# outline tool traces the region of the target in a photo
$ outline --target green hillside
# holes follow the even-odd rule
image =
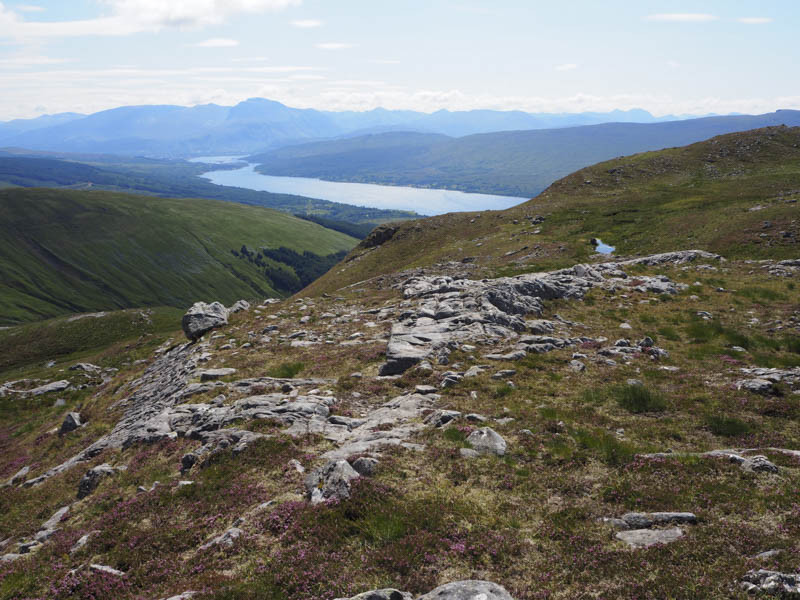
[[[213,184],[202,178],[202,174],[210,170],[232,168],[232,165],[210,165],[181,161],[95,155],[38,153],[18,149],[19,155],[0,151],[0,187],[45,187],[113,191],[176,198],[205,198],[266,207],[292,214],[329,221],[328,226],[340,224],[332,228],[347,232],[348,224],[359,224],[368,230],[376,224],[394,220],[412,218],[418,215],[410,211],[376,209],[287,194],[281,194]]]
[[[684,147],[619,158],[585,168],[557,182],[536,198],[505,211],[486,211],[482,213],[454,213],[398,224],[392,239],[378,247],[359,246],[348,260],[311,286],[314,292],[329,291],[391,271],[472,257],[475,263],[492,274],[561,267],[597,257],[589,241],[597,236],[625,255],[672,251],[677,248],[698,248],[733,257],[784,259],[800,257],[800,223],[798,216],[800,197],[800,128],[773,127],[726,135]],[[544,215],[545,222],[533,226],[526,217]]]
[[[280,249],[313,253],[316,265],[335,262],[338,257],[324,258],[350,249],[356,242],[355,238],[270,209],[209,200],[156,198],[113,193],[19,188],[0,191],[0,323],[5,325],[70,313],[147,306],[185,307],[198,300],[218,300],[229,303],[241,298],[260,298],[283,295],[297,290],[303,277],[293,266],[262,255],[260,248]]]
[[[784,110],[762,115],[714,117],[646,124],[636,123],[617,123],[543,130],[507,131],[450,138],[440,135],[412,133],[391,133],[287,147],[252,157],[252,161],[260,163],[259,171],[269,175],[311,177],[333,180],[419,186],[508,195],[529,198],[539,193],[556,180],[584,167],[618,156],[691,144],[718,135],[783,124],[791,126],[800,126],[800,111]]]

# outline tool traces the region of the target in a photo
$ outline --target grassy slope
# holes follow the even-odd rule
[[[720,253],[728,257],[793,258],[800,254],[798,204],[786,200],[800,200],[800,128],[769,128],[722,136],[689,146],[615,159],[579,171],[555,183],[537,198],[508,210],[450,214],[401,224],[393,239],[374,250],[355,249],[347,261],[310,286],[311,294],[329,291],[388,272],[472,256],[490,273],[509,273],[564,266],[589,259],[593,251],[588,241],[595,236],[617,247],[617,254],[642,254],[694,247]],[[532,227],[524,217],[528,215],[546,215],[546,222]],[[750,211],[754,206],[763,206],[764,210]],[[794,234],[784,239],[782,232]],[[506,258],[505,253],[520,251]]]
[[[445,188],[527,197],[538,194],[554,181],[580,168],[617,156],[690,144],[717,135],[774,125],[800,125],[800,111],[780,111],[758,116],[715,117],[652,124],[618,123],[545,130],[511,131],[473,135],[455,139],[432,135],[396,133],[283,148],[258,156],[254,160],[261,163],[260,171],[272,175],[292,175],[346,181],[358,181]]]
[[[362,207],[286,194],[278,194],[235,187],[215,185],[199,176],[210,170],[229,168],[225,166],[211,166],[199,163],[94,155],[38,153],[20,150],[20,156],[5,156],[0,151],[0,187],[14,186],[29,187],[59,187],[84,190],[88,189],[112,191],[178,198],[206,198],[266,207],[292,214],[299,214],[355,223],[375,224],[398,219],[405,219],[417,216],[413,212]]]
[[[0,323],[6,324],[72,312],[161,305],[184,307],[199,299],[231,302],[237,299],[276,295],[260,268],[233,256],[230,251],[247,244],[250,248],[285,246],[296,250],[325,255],[353,247],[353,238],[269,209],[207,200],[174,200],[98,192],[80,192],[46,189],[17,189],[0,191]]]

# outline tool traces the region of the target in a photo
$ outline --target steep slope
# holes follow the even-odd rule
[[[486,273],[509,272],[564,266],[592,258],[591,238],[599,238],[616,247],[619,254],[644,254],[688,247],[703,249],[733,257],[770,258],[796,258],[800,244],[800,128],[773,127],[726,135],[685,147],[647,153],[611,160],[579,171],[553,184],[539,196],[510,210],[451,214],[384,227],[357,247],[348,258],[310,288],[309,293],[330,292],[350,284],[393,271],[451,261],[460,261],[466,256]]]
[[[324,263],[323,257],[350,249],[357,240],[308,221],[263,208],[197,199],[176,200],[98,192],[82,192],[46,189],[9,189],[0,192],[0,325],[74,312],[161,305],[183,307],[197,300],[213,298],[229,303],[241,298],[256,298],[296,292],[301,282],[302,255],[291,264],[265,256],[259,249],[285,247],[299,253],[310,252]]]
[[[391,133],[282,148],[252,157],[252,161],[260,163],[259,171],[271,175],[317,177],[341,181],[353,181],[429,187],[527,197],[538,194],[554,181],[578,169],[617,156],[689,144],[722,134],[775,125],[800,126],[800,111],[785,110],[758,116],[711,117],[649,124],[617,123],[555,129],[490,133],[443,140],[430,135]]]

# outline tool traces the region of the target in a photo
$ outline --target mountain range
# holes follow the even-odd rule
[[[87,115],[66,113],[0,123],[0,146],[26,148],[40,150],[179,157],[221,154],[249,154],[298,142],[389,131],[414,131],[459,136],[496,131],[563,127],[610,122],[651,122],[673,120],[680,117],[668,116],[657,118],[643,110],[558,114],[484,110],[423,112],[379,109],[363,112],[347,111],[339,112],[292,108],[278,102],[260,98],[252,98],[234,106],[202,105],[192,107],[172,106],[125,106]]]

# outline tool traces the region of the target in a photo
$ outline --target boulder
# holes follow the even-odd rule
[[[83,499],[93,492],[104,478],[112,475],[116,472],[114,468],[107,464],[102,464],[87,471],[79,483],[77,497],[79,499]]]
[[[379,463],[377,459],[369,457],[360,457],[353,462],[352,465],[353,469],[361,476],[365,477],[369,477],[373,476]]]
[[[217,380],[234,374],[238,371],[233,368],[219,368],[215,369],[209,369],[201,371],[199,374],[202,383],[203,382]]]
[[[69,412],[64,419],[61,426],[59,431],[59,435],[63,435],[79,428],[83,425],[80,414],[76,412]]]
[[[244,311],[248,311],[251,307],[250,303],[245,300],[239,300],[228,309],[228,314],[233,314]]]
[[[217,302],[209,304],[202,302],[197,302],[189,309],[182,319],[182,327],[185,334],[189,340],[196,341],[206,333],[211,330],[228,324],[228,311],[221,303]]]
[[[379,590],[369,591],[350,598],[340,598],[335,600],[413,600],[413,596],[409,593],[399,591],[395,589],[381,589]]]
[[[425,595],[419,598],[419,600],[513,600],[509,593],[501,586],[491,582],[472,580],[467,580],[446,584],[437,588]]]
[[[487,427],[476,430],[468,436],[466,441],[471,445],[474,450],[481,454],[493,454],[501,457],[505,454],[507,445],[505,440],[496,432],[492,429]]]
[[[204,544],[200,546],[199,550],[206,550],[215,546],[218,546],[228,548],[232,547],[237,539],[242,536],[243,532],[239,527],[231,527],[223,533]]]
[[[753,472],[758,472],[777,473],[779,470],[777,466],[762,455],[757,455],[745,459],[740,465],[743,470]]]
[[[343,500],[350,497],[351,481],[359,477],[359,473],[344,459],[330,461],[324,466],[315,470],[305,478],[305,483],[308,499],[313,505],[329,500]]]
[[[741,583],[742,588],[749,593],[756,593],[763,592],[770,596],[791,597],[800,596],[800,574],[796,573],[785,573],[761,569],[748,571],[744,576]]]

